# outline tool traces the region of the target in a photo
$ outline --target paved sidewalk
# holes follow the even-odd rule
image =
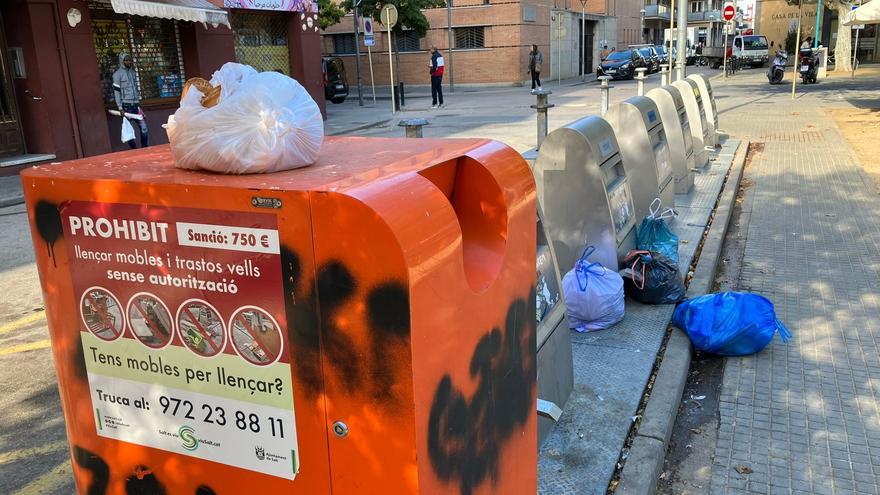
[[[758,355],[726,359],[720,406],[720,428],[712,469],[712,494],[743,493],[854,493],[877,494],[880,477],[880,198],[861,170],[857,158],[832,121],[819,106],[878,97],[867,90],[878,81],[826,82],[803,88],[806,94],[793,101],[786,96],[791,86],[771,88],[757,75],[725,82],[714,80],[716,93],[727,96],[717,101],[724,128],[732,134],[765,145],[756,153],[743,181],[754,182],[745,197],[744,208],[751,211],[739,289],[759,292],[774,301],[779,317],[793,333],[793,340],[785,345],[777,339]]]

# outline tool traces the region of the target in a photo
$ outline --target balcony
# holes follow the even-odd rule
[[[688,13],[688,22],[722,22],[722,15],[720,10],[707,10],[707,11],[696,13]]]
[[[661,19],[670,20],[670,9],[668,5],[656,4],[652,4],[650,5],[645,5],[644,7],[646,20],[657,19]]]

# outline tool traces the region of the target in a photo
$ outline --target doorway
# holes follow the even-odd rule
[[[579,56],[583,71],[584,74],[589,74],[593,72],[593,45],[594,35],[593,30],[595,25],[595,21],[585,20],[580,23],[580,33],[582,48]]]
[[[24,145],[21,126],[12,81],[12,69],[7,48],[2,14],[0,17],[0,73],[0,110],[0,158],[24,154]]]

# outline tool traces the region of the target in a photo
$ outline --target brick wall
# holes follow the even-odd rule
[[[452,28],[468,26],[484,26],[484,49],[470,50],[455,50],[452,54],[452,65],[456,84],[518,84],[530,80],[527,71],[528,47],[534,42],[544,55],[543,78],[555,77],[554,53],[551,47],[551,16],[554,9],[566,9],[579,18],[581,5],[578,0],[546,0],[492,1],[487,5],[481,0],[455,0],[452,15]],[[611,44],[621,46],[639,42],[641,1],[588,0],[584,12],[595,17],[606,14],[606,7],[610,9],[608,16],[594,25],[593,59],[600,49],[599,42],[604,34]],[[430,83],[427,67],[430,57],[429,47],[436,45],[450,64],[446,8],[425,10],[431,28],[420,42],[421,52],[400,52],[400,77],[406,85],[426,85]],[[323,54],[340,56],[345,63],[349,83],[356,84],[355,55],[334,53],[333,34],[354,33],[352,16],[348,15],[339,23],[324,30]],[[376,22],[376,43],[372,50],[375,85],[387,85],[389,80],[387,34],[378,31],[382,26]],[[367,87],[370,83],[368,57],[361,38],[362,81]],[[533,21],[524,20],[527,13],[535,15]],[[572,72],[563,70],[563,78]],[[606,25],[614,32],[606,32]]]

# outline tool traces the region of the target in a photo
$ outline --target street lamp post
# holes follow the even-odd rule
[[[676,66],[677,80],[685,80],[687,48],[687,39],[688,13],[687,2],[681,1],[678,11],[677,56]]]
[[[450,92],[454,94],[454,81],[453,58],[453,54],[452,52],[454,47],[453,42],[452,17],[452,0],[447,0],[446,4],[447,10],[447,25],[449,45],[448,53],[447,54],[449,58],[449,82]]]
[[[646,10],[641,8],[640,13],[640,22],[641,36],[640,34],[641,43],[646,43],[645,28],[645,20]]]
[[[580,0],[582,7],[581,16],[580,39],[581,51],[580,72],[581,80],[583,81],[585,77],[585,65],[586,61],[585,54],[585,49],[586,47],[584,42],[585,36],[585,7],[587,0]]]
[[[364,106],[363,97],[361,71],[361,58],[359,46],[360,42],[360,33],[358,17],[358,9],[360,0],[353,2],[353,17],[355,36],[356,66],[357,86],[359,106]]]

